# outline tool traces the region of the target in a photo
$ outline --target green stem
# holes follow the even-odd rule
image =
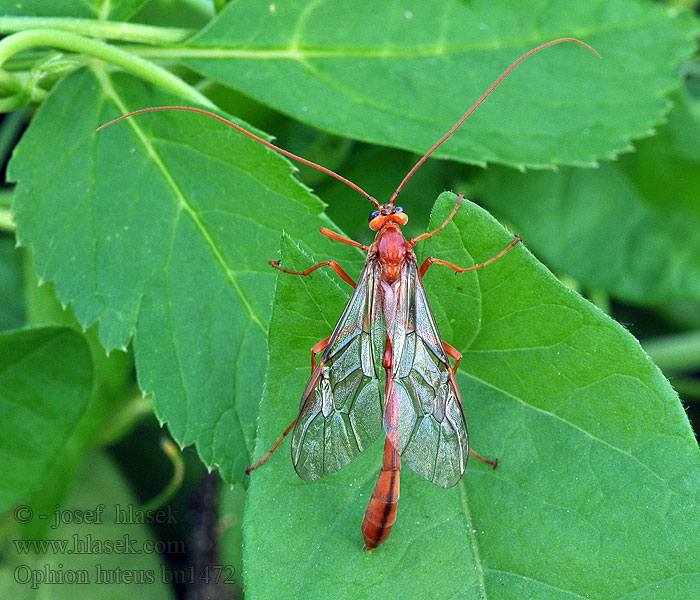
[[[136,426],[141,421],[150,416],[152,419],[153,413],[153,406],[152,395],[143,396],[138,389],[130,394],[130,399],[107,419],[102,428],[99,443],[104,446],[108,446],[118,442],[129,434]]]
[[[678,7],[687,10],[694,10],[698,3],[698,0],[669,0],[669,5],[674,7]]]
[[[7,91],[14,92],[18,92],[22,91],[23,87],[21,82],[18,77],[12,74],[5,71],[0,71],[0,88]]]
[[[172,441],[165,437],[161,439],[161,447],[170,460],[173,467],[173,474],[169,482],[166,487],[147,503],[140,508],[145,511],[154,510],[166,504],[178,491],[182,483],[184,475],[184,462],[181,454]]]
[[[13,193],[13,188],[4,188],[0,190],[0,208],[9,208],[11,205]]]
[[[11,72],[24,72],[31,71],[37,63],[45,59],[46,55],[46,50],[42,49],[36,50],[28,50],[8,60],[5,65],[5,71]]]
[[[2,231],[15,234],[16,227],[11,215],[10,208],[0,208],[0,231]]]
[[[700,402],[700,380],[695,378],[675,377],[670,380],[672,385],[681,398],[687,401]]]
[[[605,290],[599,289],[592,289],[588,291],[588,296],[591,302],[597,306],[601,311],[608,315],[611,315],[611,310],[610,299],[608,295]]]
[[[138,77],[183,97],[185,100],[212,108],[213,104],[204,96],[182,80],[168,71],[154,64],[108,44],[66,32],[51,30],[34,30],[14,34],[0,40],[0,67],[13,55],[36,46],[46,46],[87,55],[120,67]],[[6,112],[15,108],[18,101],[24,99],[22,94],[0,100],[0,112]]]
[[[35,87],[28,91],[26,86],[23,82],[21,78],[14,74],[9,72],[0,70],[0,89],[10,92],[14,92],[19,97],[23,100],[29,99],[34,102],[39,102],[44,100],[47,94],[43,89]],[[13,108],[19,108],[27,103],[23,101]]]
[[[5,164],[21,133],[23,127],[25,123],[29,118],[30,112],[26,106],[7,115],[0,128],[0,164]]]
[[[643,347],[653,360],[664,372],[679,371],[685,371],[700,368],[700,331],[692,331],[648,340],[643,343]]]
[[[560,281],[560,282],[569,288],[576,292],[580,294],[581,292],[581,287],[578,281],[568,275],[560,273],[555,274]]]
[[[101,21],[89,19],[70,18],[25,17],[2,16],[0,20],[0,33],[13,33],[39,29],[58,30],[91,37],[150,44],[170,44],[184,41],[196,32],[194,30],[165,27],[161,27],[139,24],[119,22]]]

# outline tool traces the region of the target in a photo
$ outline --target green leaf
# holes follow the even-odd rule
[[[78,511],[92,511],[93,520],[99,513],[99,522],[61,523],[49,530],[46,538],[52,541],[48,552],[42,554],[32,549],[25,553],[21,551],[23,540],[12,540],[0,565],[0,596],[17,600],[32,600],[45,597],[57,600],[72,600],[76,598],[92,598],[102,600],[120,600],[131,595],[142,597],[147,589],[147,598],[155,600],[171,600],[174,596],[172,586],[167,585],[169,566],[160,553],[154,550],[158,543],[148,525],[140,524],[133,518],[129,519],[128,508],[138,510],[137,500],[114,463],[103,454],[94,454],[86,460],[68,497],[57,507],[66,518],[75,517]],[[47,577],[32,590],[32,581],[43,575]],[[121,522],[115,522],[117,508],[121,509]],[[65,544],[66,552],[52,550],[61,544]],[[48,572],[54,573],[54,584],[48,583]],[[172,548],[181,540],[164,541]],[[119,552],[120,544],[124,544],[131,551]],[[184,516],[174,511],[173,518],[180,520]],[[55,512],[47,515],[53,526]],[[69,582],[70,571],[74,572],[75,582]],[[25,578],[34,576],[33,580],[25,583]],[[58,583],[61,575],[65,581]],[[78,551],[88,548],[92,551]],[[164,507],[163,515],[168,516]]]
[[[283,228],[324,257],[354,258],[359,269],[358,253],[316,234],[319,226],[332,224],[322,214],[322,203],[292,177],[293,167],[277,154],[201,115],[174,113],[146,115],[95,133],[95,127],[125,112],[145,106],[176,104],[178,100],[122,74],[110,74],[86,69],[67,77],[42,105],[14,153],[9,176],[18,182],[13,203],[19,241],[32,246],[33,261],[42,280],[54,280],[56,293],[62,303],[71,304],[79,321],[87,327],[100,320],[99,340],[108,349],[127,345],[133,333],[137,373],[142,390],[153,393],[157,417],[168,423],[175,440],[184,445],[195,443],[207,466],[221,466],[224,479],[247,481],[242,471],[249,462],[267,356],[265,340],[276,276],[269,266]],[[367,203],[357,198],[364,215]]]
[[[598,0],[590,2],[545,2],[412,0],[398,5],[357,0],[331,0],[311,3],[301,0],[272,4],[266,0],[231,3],[191,44],[172,53],[186,65],[208,77],[243,92],[294,117],[328,132],[423,153],[447,131],[517,57],[538,45],[559,37],[576,36],[593,45],[605,58],[601,61],[581,47],[571,44],[547,50],[517,69],[437,155],[471,163],[492,161],[515,166],[588,165],[602,158],[610,158],[629,147],[629,140],[644,135],[667,111],[666,93],[678,85],[677,64],[694,53],[698,24],[689,15],[652,3],[633,0]]]
[[[95,401],[91,404],[89,412],[93,414],[90,420],[94,421],[86,433],[89,440],[85,440],[90,448],[95,442],[94,437],[103,420],[123,402],[132,378],[133,361],[127,353],[120,351],[106,352],[98,340],[98,333],[96,325],[84,331],[70,307],[61,305],[55,294],[54,286],[50,283],[44,282],[38,286],[37,277],[28,255],[25,251],[24,296],[28,325],[35,326],[57,325],[70,327],[83,336],[90,349],[95,372]]]
[[[229,590],[234,591],[241,597],[243,591],[241,575],[243,571],[242,562],[242,525],[246,496],[245,490],[240,485],[234,485],[229,489],[222,486],[219,495],[219,508],[218,512],[220,525],[219,552],[224,568],[235,574],[235,582],[230,582],[237,587],[229,587]]]
[[[19,2],[15,0],[0,0],[0,15],[7,16],[75,17],[77,18],[121,20],[133,15],[147,0],[61,0],[61,2],[48,2],[44,0],[23,0]]]
[[[138,23],[144,23],[164,27],[185,27],[191,29],[198,29],[206,25],[211,19],[214,13],[214,3],[209,0],[180,0],[176,2],[172,0],[148,0],[131,20]]]
[[[318,482],[302,483],[290,465],[288,441],[252,476],[245,525],[246,594],[251,598],[384,597],[567,599],[571,598],[676,600],[700,595],[700,579],[696,568],[700,545],[700,454],[684,411],[669,384],[628,332],[558,281],[520,245],[484,270],[449,276],[449,286],[438,280],[439,264],[429,269],[424,282],[434,311],[454,320],[452,331],[464,330],[454,339],[442,319],[439,325],[446,339],[464,353],[458,377],[474,448],[484,456],[501,459],[497,471],[472,460],[461,483],[444,491],[403,469],[397,523],[385,544],[370,555],[362,549],[361,520],[379,469],[381,444],[376,444],[347,468]],[[311,279],[280,276],[270,329],[270,362],[255,456],[260,456],[294,417],[307,377],[310,345],[328,335],[348,296],[324,276]],[[440,257],[462,252],[461,265],[483,262],[508,244],[513,237],[477,206],[466,202],[448,227],[432,240],[424,253]],[[454,205],[454,194],[441,195],[432,216],[431,227],[439,226]],[[283,240],[283,260],[293,268],[309,261],[290,240]],[[461,311],[450,308],[455,288],[469,285],[476,293]]]
[[[43,483],[43,478],[62,452],[88,406],[92,386],[93,370],[89,349],[81,336],[69,329],[58,327],[47,327],[0,334],[0,411],[3,415],[0,436],[0,451],[3,457],[3,477],[0,484],[0,511],[4,511],[15,502],[31,493]]]
[[[23,299],[22,262],[20,252],[14,248],[15,243],[12,238],[5,236],[0,236],[0,331],[17,328],[25,323]]]
[[[634,303],[656,305],[669,300],[700,300],[700,206],[698,202],[698,182],[700,178],[700,119],[693,115],[687,94],[674,95],[676,103],[668,118],[668,124],[654,137],[637,142],[637,152],[622,156],[618,163],[606,163],[596,170],[565,169],[558,173],[520,173],[500,167],[489,168],[485,175],[486,185],[484,201],[490,209],[512,222],[522,236],[551,267],[576,278],[582,285],[603,289],[615,297]]]
[[[31,326],[70,326],[87,344],[91,354],[93,369],[93,381],[89,403],[51,467],[42,477],[41,484],[27,501],[31,502],[34,510],[45,514],[53,511],[56,504],[62,502],[80,466],[89,452],[105,443],[105,431],[111,429],[115,420],[126,419],[137,392],[132,382],[133,372],[133,356],[117,350],[107,355],[97,338],[97,325],[83,331],[70,308],[60,304],[50,283],[39,286],[29,255],[24,251],[24,298],[26,305],[27,324]],[[35,520],[23,529],[23,535],[30,538],[44,535],[49,524],[44,520]]]

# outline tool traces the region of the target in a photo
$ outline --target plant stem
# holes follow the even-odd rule
[[[129,23],[76,18],[23,17],[1,16],[0,21],[0,33],[13,33],[39,29],[59,30],[92,37],[150,44],[168,44],[182,42],[195,33],[194,30]]]
[[[5,164],[20,134],[26,120],[28,120],[31,111],[26,107],[22,107],[6,116],[0,127],[0,165]],[[0,200],[0,205],[2,205],[2,200]]]
[[[9,208],[11,205],[13,193],[13,187],[6,188],[0,189],[0,208]]]
[[[669,6],[677,7],[688,10],[694,10],[698,3],[698,0],[669,0]]]
[[[27,49],[38,46],[48,46],[87,55],[117,66],[134,75],[181,96],[186,100],[212,108],[213,104],[204,96],[181,79],[161,67],[114,46],[67,32],[51,30],[37,30],[15,33],[0,41],[0,67],[12,56]],[[25,91],[16,96],[0,99],[0,112],[14,109],[20,101],[26,100]]]
[[[675,377],[670,380],[672,385],[676,391],[683,399],[687,401],[700,402],[700,380],[695,378]]]
[[[23,88],[22,84],[18,77],[8,72],[4,71],[0,71],[0,88],[8,91],[15,92],[20,92]]]
[[[10,208],[0,208],[0,231],[2,231],[15,234],[16,227],[11,215]]]
[[[664,371],[683,371],[700,368],[700,331],[693,331],[646,340],[642,346],[658,366]]]
[[[13,57],[6,62],[5,67],[5,71],[12,73],[13,72],[24,72],[31,71],[37,63],[45,59],[47,51],[39,49],[40,50],[29,50]]]
[[[561,273],[557,273],[556,275],[560,282],[564,285],[576,292],[580,294],[581,292],[581,287],[578,281],[568,275]]]
[[[170,460],[173,467],[173,473],[171,479],[164,489],[163,489],[153,498],[140,508],[145,511],[154,510],[166,504],[178,491],[182,483],[184,475],[184,461],[181,454],[175,445],[170,439],[163,437],[160,444],[163,451]]]
[[[611,314],[611,310],[610,299],[608,295],[604,290],[600,289],[592,289],[588,291],[588,296],[591,302],[597,306],[601,311],[609,315]]]
[[[153,406],[152,395],[143,396],[137,388],[130,395],[130,399],[119,409],[115,411],[106,421],[103,426],[100,436],[100,445],[107,446],[116,443],[122,439],[132,431],[140,421],[148,417],[153,417]]]
[[[43,100],[46,96],[45,90],[35,87],[28,91],[26,86],[23,82],[21,78],[14,74],[6,71],[0,70],[0,89],[15,93],[19,96],[23,98],[28,95],[31,100],[38,102]],[[18,108],[25,104],[23,102],[14,108]]]

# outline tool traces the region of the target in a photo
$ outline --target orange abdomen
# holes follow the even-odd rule
[[[378,546],[386,540],[396,519],[399,496],[400,478],[400,456],[386,437],[382,467],[371,498],[367,507],[362,526],[362,531],[366,548],[370,551]]]

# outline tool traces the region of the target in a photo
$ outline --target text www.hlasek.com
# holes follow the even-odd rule
[[[82,535],[74,534],[71,539],[13,540],[16,552],[20,555],[54,555],[77,554],[93,554],[97,555],[112,554],[185,554],[185,543],[180,540],[146,540],[141,543],[127,533],[116,539],[102,539],[94,537],[90,534]]]

